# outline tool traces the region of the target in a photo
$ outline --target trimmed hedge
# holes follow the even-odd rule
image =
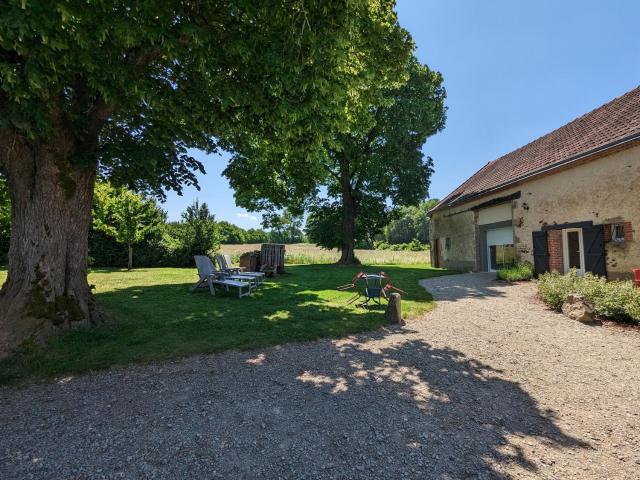
[[[563,275],[555,273],[547,273],[540,275],[538,283],[538,292],[543,301],[559,312],[568,294],[581,294],[592,303],[596,314],[613,320],[620,320],[640,322],[640,289],[634,288],[632,281],[609,281],[605,278],[592,275],[588,273],[583,277],[578,276],[574,269],[570,273]]]
[[[534,275],[534,270],[533,266],[529,263],[521,263],[516,265],[515,265],[501,269],[497,271],[497,277],[498,279],[510,282],[518,281],[531,280]]]

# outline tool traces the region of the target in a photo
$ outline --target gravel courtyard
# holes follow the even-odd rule
[[[0,390],[0,479],[176,478],[311,479],[399,478],[416,479],[640,479],[640,332],[616,327],[592,327],[569,321],[535,301],[533,284],[504,285],[483,274],[436,277],[422,283],[439,300],[438,307],[424,318],[400,328],[377,331],[340,340],[295,344],[262,350],[195,357],[171,363],[129,368],[23,388]]]

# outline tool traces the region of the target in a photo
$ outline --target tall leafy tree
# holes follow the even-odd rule
[[[96,184],[94,205],[92,213],[94,227],[112,237],[119,243],[126,246],[128,255],[128,270],[133,269],[133,249],[134,245],[141,242],[152,233],[161,229],[166,217],[165,212],[158,208],[153,200],[123,188],[114,188],[107,183]]]
[[[201,203],[196,199],[182,214],[182,221],[177,232],[183,255],[192,260],[194,255],[206,255],[214,252],[219,249],[221,238],[220,232],[215,221],[215,217],[210,211],[207,203]]]
[[[403,209],[397,213],[397,218],[392,218],[388,225],[385,226],[384,231],[385,240],[391,244],[400,244],[407,243],[416,238],[416,231],[414,222],[415,206],[401,208]]]
[[[55,329],[89,324],[100,317],[87,282],[87,239],[95,178],[98,174],[116,184],[162,195],[165,189],[181,190],[183,184],[196,184],[194,172],[204,168],[188,151],[194,147],[210,153],[221,147],[231,150],[261,147],[284,161],[295,158],[298,166],[313,170],[325,147],[334,144],[332,132],[347,132],[370,121],[368,106],[376,98],[379,85],[392,85],[402,80],[401,61],[412,48],[408,34],[397,24],[392,0],[201,0],[196,2],[139,0],[3,0],[0,5],[0,167],[7,177],[13,208],[8,278],[0,296],[0,356],[27,338],[42,338]],[[295,187],[308,188],[309,182],[302,177]]]
[[[388,223],[390,212],[397,206],[416,204],[427,196],[433,160],[423,157],[422,148],[427,138],[444,128],[445,119],[445,93],[441,75],[412,59],[405,63],[409,80],[401,87],[382,89],[383,96],[370,103],[368,109],[372,116],[371,123],[360,125],[351,131],[336,133],[332,142],[318,161],[319,170],[300,169],[294,158],[274,158],[269,150],[256,148],[236,155],[225,172],[236,192],[237,202],[248,209],[288,207],[294,211],[306,208],[310,211],[307,224],[307,232],[311,240],[324,247],[341,249],[340,264],[358,263],[354,250],[357,242],[368,242]],[[296,177],[305,177],[309,188],[296,188]],[[326,196],[318,197],[320,187],[326,187]],[[298,168],[291,170],[282,166],[283,161]]]
[[[384,236],[386,241],[391,244],[408,243],[415,239],[424,244],[429,242],[429,226],[430,220],[428,214],[429,210],[434,207],[440,201],[436,199],[430,199],[414,206],[401,207],[394,212],[390,221],[384,228]]]
[[[288,211],[281,212],[283,213],[272,212],[268,213],[263,216],[263,226],[270,229],[271,242],[278,243],[299,243],[304,241],[304,234],[302,230],[303,219],[302,216],[297,216]]]
[[[250,244],[263,243],[267,243],[271,241],[270,232],[265,231],[260,229],[249,228],[251,229],[247,229],[245,233],[246,243]]]
[[[242,244],[247,243],[246,239],[246,235],[245,231],[241,228],[229,222],[225,221],[220,221],[217,223],[222,243],[231,244]]]

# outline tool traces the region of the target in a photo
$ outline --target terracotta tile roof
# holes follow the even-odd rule
[[[519,180],[525,177],[572,160],[621,140],[640,134],[640,86],[631,91],[514,151],[503,156],[487,164],[439,203],[432,211],[463,203],[468,200],[478,198],[502,186]]]

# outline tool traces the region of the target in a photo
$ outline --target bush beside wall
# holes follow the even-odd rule
[[[595,314],[614,320],[632,321],[640,322],[640,289],[634,288],[632,281],[611,281],[587,273],[584,277],[580,277],[573,271],[565,275],[554,273],[548,273],[540,275],[538,283],[538,292],[543,301],[559,312],[568,294],[574,293],[582,295],[594,304]]]
[[[534,275],[534,271],[533,266],[529,263],[523,263],[514,265],[497,271],[497,278],[501,280],[512,282],[517,281],[531,280]]]

